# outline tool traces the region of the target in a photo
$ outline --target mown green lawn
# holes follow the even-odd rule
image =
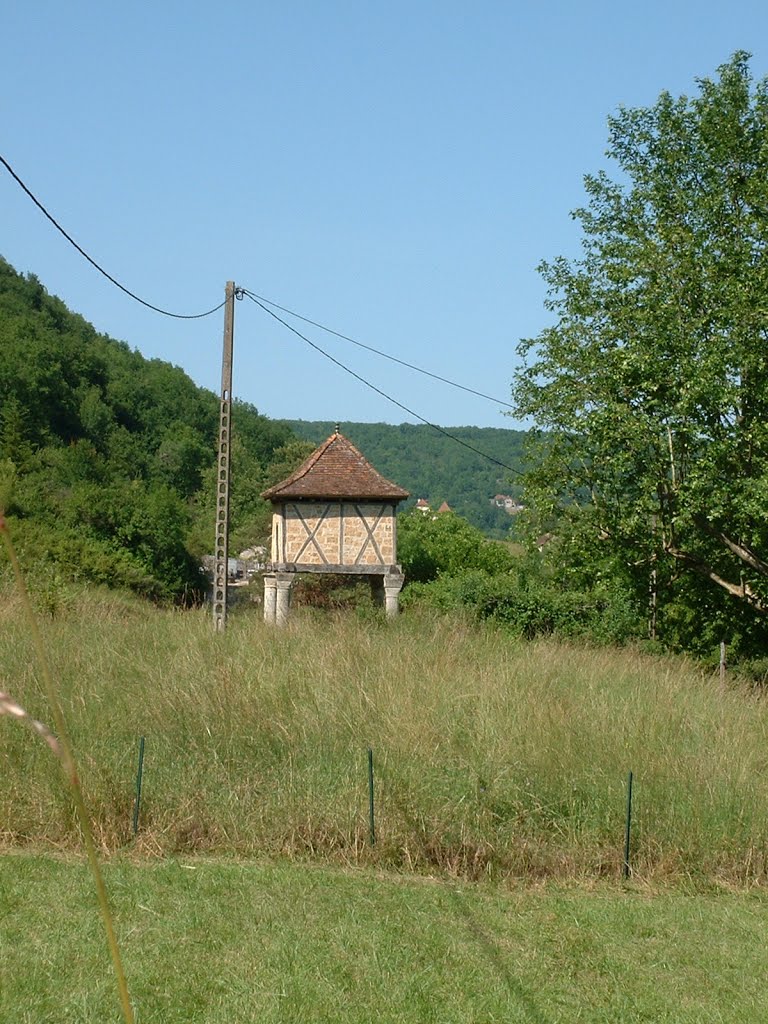
[[[768,1021],[768,892],[689,894],[679,891],[650,892],[620,885],[499,888],[302,864],[228,863],[191,859],[138,864],[113,860],[105,869],[139,1024],[246,1024],[250,1022],[436,1022],[548,1022],[668,1022],[697,1024]],[[0,856],[0,1021],[4,1024],[108,1024],[120,1020],[114,983],[87,868],[79,862],[17,853]]]

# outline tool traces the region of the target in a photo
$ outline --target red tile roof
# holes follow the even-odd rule
[[[409,496],[409,492],[383,477],[342,434],[335,432],[296,470],[286,479],[263,492],[262,496],[274,502],[298,498],[333,499],[337,500],[362,499],[401,501]]]

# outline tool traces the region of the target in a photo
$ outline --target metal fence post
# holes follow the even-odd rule
[[[624,854],[623,869],[623,878],[628,879],[631,873],[630,858],[631,825],[632,811],[633,773],[631,770],[628,775],[627,800]]]
[[[138,767],[136,781],[136,793],[133,816],[133,835],[136,836],[138,829],[139,816],[142,786],[143,766],[145,743],[145,736],[140,737]]]
[[[373,753],[372,748],[368,748],[368,777],[369,799],[369,837],[371,846],[375,845],[376,838],[375,835],[375,819],[374,796],[374,782],[373,759]]]

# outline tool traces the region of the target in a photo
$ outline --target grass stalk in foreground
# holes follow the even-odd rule
[[[90,821],[78,775],[76,763],[43,642],[18,559],[4,516],[0,512],[0,530],[13,570],[25,616],[28,622],[35,653],[58,736],[57,740],[44,725],[30,717],[4,694],[0,694],[0,713],[7,713],[17,718],[27,720],[38,734],[42,736],[58,757],[72,794],[95,887],[116,977],[122,1011],[126,1024],[134,1024],[134,1017],[106,890],[96,853]]]

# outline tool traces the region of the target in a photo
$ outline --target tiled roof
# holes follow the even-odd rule
[[[351,499],[369,499],[395,501],[405,500],[410,493],[380,475],[345,436],[337,432],[332,435],[296,470],[286,479],[263,492],[262,496],[274,502],[286,499],[306,498],[346,500]]]

